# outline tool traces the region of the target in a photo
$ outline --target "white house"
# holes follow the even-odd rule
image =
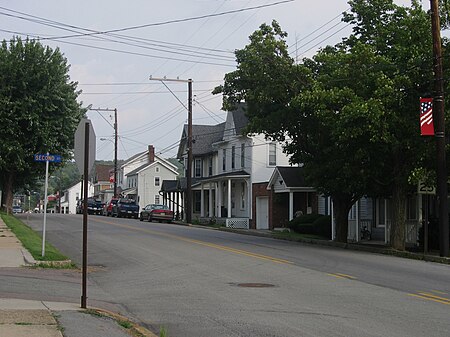
[[[129,191],[133,190],[133,193],[130,193],[140,206],[142,208],[149,204],[163,204],[163,199],[160,193],[161,187],[164,180],[176,180],[178,176],[177,167],[167,160],[155,155],[153,145],[149,149],[149,162],[138,167],[126,175],[128,186],[124,191]]]
[[[262,229],[269,228],[269,192],[266,187],[276,165],[289,166],[288,157],[284,154],[280,143],[267,141],[263,135],[244,135],[243,130],[248,121],[242,104],[236,110],[228,112],[226,122],[213,126],[193,125],[193,161],[192,166],[193,188],[193,217],[200,219],[210,219],[214,218],[224,222],[231,227],[255,228]],[[178,152],[178,157],[186,162],[187,152],[187,127],[185,126],[182,135]]]
[[[62,213],[67,214],[76,214],[76,209],[77,201],[82,198],[83,191],[82,190],[82,183],[78,182],[70,187],[65,191],[61,201],[61,207]],[[88,197],[94,196],[94,188],[92,183],[88,181]]]
[[[147,151],[141,152],[133,156],[128,159],[118,168],[117,173],[117,186],[122,192],[125,191],[125,194],[129,194],[126,192],[135,192],[133,191],[126,191],[131,184],[127,181],[127,175],[134,170],[150,162],[150,154],[152,153],[154,157],[154,147],[150,144]]]

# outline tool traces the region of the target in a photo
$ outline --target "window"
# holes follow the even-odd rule
[[[276,166],[276,143],[269,143],[269,166]]]
[[[244,168],[245,166],[245,143],[242,143],[241,146],[241,168]]]
[[[160,177],[154,177],[154,186],[160,186]]]
[[[198,158],[196,158],[194,164],[194,171],[195,177],[201,177],[202,175],[202,160]]]
[[[154,200],[155,204],[160,204],[160,196],[159,195],[155,195]]]
[[[226,149],[223,149],[222,162],[222,170],[225,171],[226,171]]]
[[[156,173],[159,173],[159,167],[156,167],[155,170]]]
[[[208,175],[211,176],[213,175],[213,170],[212,172],[213,166],[213,158],[211,157],[209,158],[208,167]]]
[[[231,161],[232,169],[236,168],[235,167],[235,146],[232,146]]]

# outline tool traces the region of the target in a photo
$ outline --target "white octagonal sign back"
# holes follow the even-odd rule
[[[85,143],[85,132],[86,124],[89,124],[89,150],[88,173],[90,174],[94,165],[96,154],[96,136],[93,128],[92,123],[89,119],[82,119],[79,124],[75,133],[74,143],[74,158],[80,173],[84,174]]]

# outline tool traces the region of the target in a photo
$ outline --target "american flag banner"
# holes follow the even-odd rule
[[[421,136],[432,136],[434,135],[433,112],[432,105],[433,107],[433,98],[420,98],[420,120],[421,132]]]

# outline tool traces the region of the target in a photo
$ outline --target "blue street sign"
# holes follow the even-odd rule
[[[43,154],[35,154],[34,157],[34,161],[39,162],[47,162],[45,161],[52,162],[61,162],[61,155]]]

